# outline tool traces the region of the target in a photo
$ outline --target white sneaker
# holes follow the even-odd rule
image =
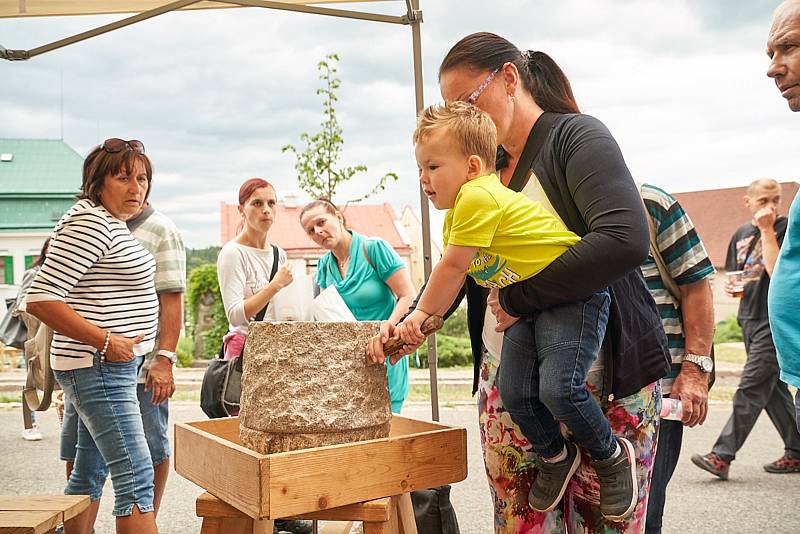
[[[22,434],[22,438],[27,441],[38,441],[44,439],[37,425],[33,425],[33,427],[29,429],[23,429]]]

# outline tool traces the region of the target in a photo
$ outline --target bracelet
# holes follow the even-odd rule
[[[103,347],[99,354],[101,362],[105,362],[106,360],[106,355],[109,344],[111,333],[107,329]]]

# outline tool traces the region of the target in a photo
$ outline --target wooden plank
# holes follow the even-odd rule
[[[416,526],[416,522],[410,493],[406,493],[396,497],[396,504],[398,515],[400,531],[406,534],[418,534]]]
[[[389,437],[395,437],[405,435],[423,433],[425,432],[457,428],[450,426],[439,423],[411,418],[395,415],[393,415],[391,423],[390,433]]]
[[[58,511],[0,511],[0,532],[7,534],[44,534],[55,528],[61,521],[62,514]]]
[[[188,424],[174,424],[174,460],[176,472],[252,517],[261,517],[268,508],[269,493],[262,493],[262,481],[269,478],[269,462],[260,459],[251,451]],[[238,427],[238,420],[227,422]]]
[[[291,519],[351,521],[370,521],[376,522],[388,521],[389,515],[390,497],[376,500],[348,505],[322,511],[291,517]],[[241,518],[248,517],[245,513],[215,497],[206,491],[196,499],[196,516],[201,517],[234,518]]]
[[[70,520],[87,508],[90,504],[90,500],[89,496],[79,495],[26,495],[22,496],[0,496],[0,511],[58,511],[64,513],[63,521]]]
[[[270,513],[272,517],[284,517],[341,506],[349,504],[464,480],[467,474],[466,430],[458,428],[450,428],[425,433],[270,455]]]

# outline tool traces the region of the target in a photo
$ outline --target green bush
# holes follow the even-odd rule
[[[181,337],[178,342],[176,350],[177,357],[178,359],[177,366],[182,368],[191,367],[191,366],[195,359],[194,352],[194,342],[189,338]]]
[[[455,337],[439,334],[437,337],[437,359],[438,367],[449,367],[468,366],[472,365],[472,356],[470,343],[468,338]],[[428,368],[427,346],[427,340],[416,353],[419,361],[419,367],[424,368]]]
[[[456,309],[456,310],[445,322],[438,334],[452,337],[465,338],[469,338],[468,330],[466,306],[463,304]]]
[[[202,340],[202,350],[200,356],[206,359],[214,358],[217,354],[223,337],[228,331],[228,324],[223,305],[218,282],[216,263],[208,263],[194,268],[189,274],[187,281],[187,307],[189,314],[189,331],[196,335],[198,306],[204,295],[211,294],[213,303],[211,307],[210,312],[213,322],[212,326],[199,334]]]
[[[735,316],[732,315],[717,324],[714,339],[714,343],[737,342],[743,341],[743,336],[742,331]]]

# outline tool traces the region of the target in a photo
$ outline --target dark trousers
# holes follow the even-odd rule
[[[751,431],[762,410],[766,410],[767,414],[783,440],[786,454],[795,457],[800,457],[800,435],[796,424],[793,401],[786,384],[780,381],[776,353],[767,319],[761,320],[740,320],[747,354],[747,360],[742,373],[740,383],[733,399],[733,411],[711,451],[723,459],[731,462]]]
[[[681,451],[683,432],[683,424],[679,421],[661,419],[656,452],[654,463],[647,508],[645,534],[661,534],[663,513],[666,497],[666,488],[675,470]]]

